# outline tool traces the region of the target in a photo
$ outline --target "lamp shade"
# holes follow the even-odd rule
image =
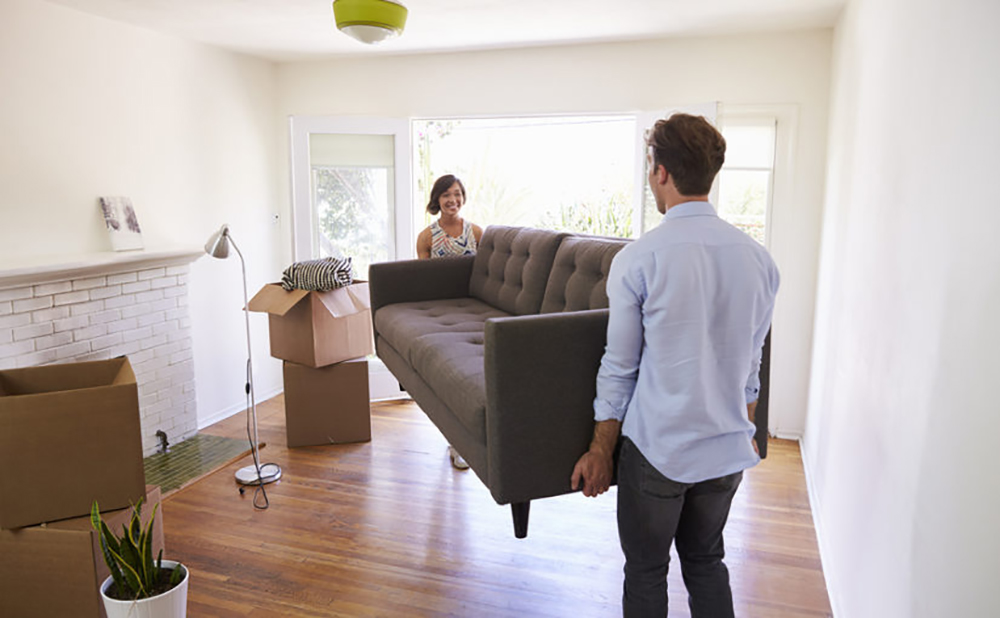
[[[338,29],[359,41],[368,44],[374,44],[401,34],[405,26],[408,12],[404,6],[391,0],[334,0],[333,9]]]
[[[230,244],[228,224],[223,224],[220,229],[211,236],[206,243],[204,249],[207,254],[215,258],[223,259],[228,257]]]

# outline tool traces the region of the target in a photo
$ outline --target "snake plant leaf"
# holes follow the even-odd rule
[[[120,545],[120,563],[123,568],[123,573],[130,590],[135,591],[140,591],[144,588],[141,573],[140,559],[141,555],[128,533],[128,529],[123,525],[124,534]]]
[[[115,555],[119,550],[119,544],[110,530],[100,517],[99,507],[96,500],[92,503],[91,516],[91,523],[98,535],[103,557],[112,577],[112,579],[117,589],[121,590],[125,590],[125,581],[117,562]]]
[[[184,574],[184,567],[178,564],[179,565],[175,566],[171,574],[170,581],[170,586],[172,587],[178,585],[183,578]]]
[[[125,561],[121,561],[122,571],[127,586],[123,590],[132,593],[134,599],[146,598],[149,594],[139,578],[139,574],[132,565]]]
[[[151,590],[159,579],[159,574],[160,568],[158,564],[154,564],[152,554],[152,543],[153,539],[152,530],[153,524],[159,504],[154,505],[152,514],[146,526],[142,531],[141,538],[142,565],[144,570],[144,576],[148,586]]]

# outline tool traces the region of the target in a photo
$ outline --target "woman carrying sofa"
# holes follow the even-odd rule
[[[420,259],[427,259],[453,256],[472,255],[476,253],[483,231],[479,226],[463,219],[459,213],[466,200],[465,187],[456,176],[449,174],[439,177],[434,183],[426,210],[433,215],[440,215],[438,219],[420,233],[416,241],[417,254]],[[464,470],[469,468],[468,464],[455,448],[449,445],[449,452],[453,466],[457,469]]]

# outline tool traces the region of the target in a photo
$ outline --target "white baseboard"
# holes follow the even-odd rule
[[[820,560],[831,608],[831,616],[841,616],[838,590],[833,574],[828,561],[824,556],[830,556],[829,549],[823,529],[818,508],[818,502],[815,492],[815,488],[808,463],[809,459],[806,455],[805,443],[801,438],[797,438],[799,444],[813,524],[820,556]]]
[[[230,417],[235,414],[242,412],[246,409],[246,404],[241,402],[217,412],[205,418],[199,418],[198,431]],[[263,402],[268,400],[283,392],[283,384],[255,394],[258,406]]]
[[[771,434],[774,438],[800,442],[800,449],[801,447],[801,441],[802,437],[801,433],[795,432],[778,432]]]
[[[409,393],[400,391],[396,379],[386,372],[386,375],[371,374],[370,379],[370,402],[410,399]],[[204,428],[226,419],[237,413],[243,412],[246,408],[245,404],[240,403],[217,412],[205,418],[199,419],[198,427],[199,431]],[[257,405],[282,393],[284,385],[279,385],[257,394]]]

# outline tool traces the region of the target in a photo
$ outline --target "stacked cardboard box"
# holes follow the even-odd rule
[[[0,616],[24,618],[106,618],[99,587],[110,574],[101,552],[98,537],[91,525],[90,518],[86,516],[12,530],[0,530]],[[102,510],[102,517],[109,528],[118,533],[131,517],[131,508],[115,510]],[[142,522],[147,523],[160,499],[160,489],[149,485],[142,511]],[[153,556],[164,548],[163,517],[158,508],[153,527]]]
[[[130,506],[146,496],[148,501],[159,502],[159,489],[146,487],[143,466],[138,393],[135,375],[126,356],[108,360],[26,368],[0,371],[0,503],[0,616],[103,616],[98,587],[108,573],[90,530],[89,513],[95,499],[111,522],[127,521]],[[162,532],[158,532],[158,543],[162,547]]]
[[[138,394],[135,376],[128,359],[124,356],[109,360],[34,367],[0,371],[0,471],[0,529],[10,529],[86,515],[95,499],[106,509],[120,509],[136,503],[145,493]]]
[[[368,441],[371,437],[367,357],[374,352],[368,284],[360,281],[349,286],[322,292],[299,290],[285,291],[279,284],[267,284],[249,301],[248,310],[268,313],[271,355],[284,361],[286,440],[289,447]]]

